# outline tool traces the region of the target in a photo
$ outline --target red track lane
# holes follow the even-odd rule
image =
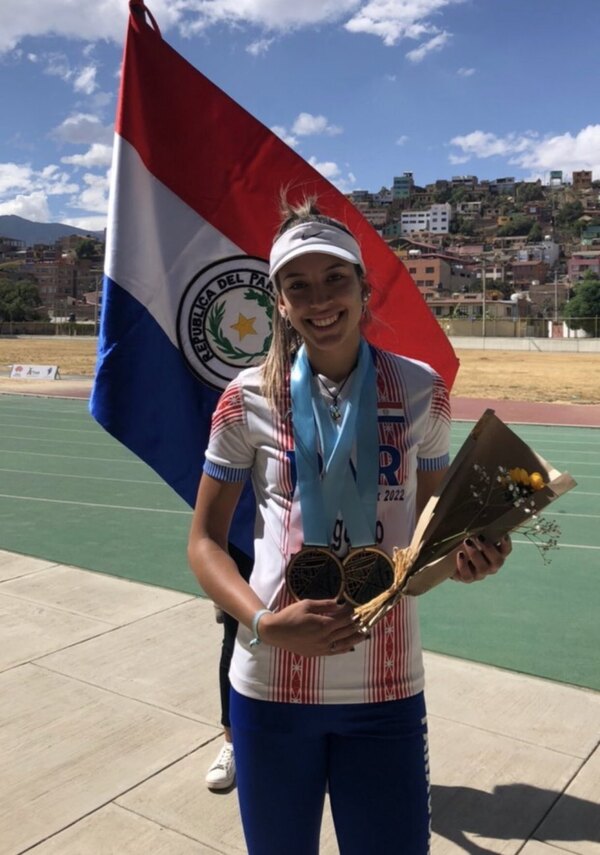
[[[600,404],[563,404],[475,398],[451,397],[452,417],[459,420],[476,421],[487,408],[492,408],[503,421],[512,423],[592,427],[600,427]],[[57,381],[16,381],[4,380],[0,381],[0,393],[87,399],[90,395],[92,380],[85,378],[65,378]]]
[[[600,404],[566,404],[473,398],[451,397],[451,403],[452,415],[454,419],[476,421],[488,407],[493,409],[498,417],[507,422],[527,424],[557,425],[591,427],[600,427]]]

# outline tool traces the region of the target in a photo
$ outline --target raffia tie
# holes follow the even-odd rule
[[[394,548],[392,557],[394,564],[394,581],[388,589],[364,605],[356,607],[354,611],[355,618],[359,624],[360,628],[365,631],[371,628],[376,623],[398,602],[402,595],[402,591],[417,554],[417,550],[410,547],[401,549]]]

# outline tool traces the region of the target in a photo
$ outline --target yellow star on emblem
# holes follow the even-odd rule
[[[238,317],[238,321],[234,324],[231,325],[231,328],[237,331],[239,335],[240,341],[247,335],[257,334],[254,328],[254,322],[256,321],[256,317],[248,318],[240,313]]]

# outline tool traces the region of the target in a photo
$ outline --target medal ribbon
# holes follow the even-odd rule
[[[332,424],[330,415],[320,395],[313,387],[313,375],[304,346],[299,350],[291,372],[291,397],[299,493],[305,544],[329,546],[338,511],[342,514],[353,546],[369,544],[375,542],[375,532],[379,461],[378,446],[376,373],[369,347],[362,339],[356,371],[339,430]],[[318,457],[318,439],[323,453],[323,471],[319,474]],[[351,451],[356,444],[356,478],[351,463]]]

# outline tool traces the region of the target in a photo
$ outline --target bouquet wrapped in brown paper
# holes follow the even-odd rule
[[[555,546],[559,531],[556,524],[539,521],[538,512],[577,484],[569,474],[559,472],[533,450],[501,421],[492,410],[486,410],[469,435],[455,457],[442,483],[421,514],[410,544],[407,548],[394,550],[395,580],[389,589],[368,603],[355,609],[356,618],[363,629],[372,628],[402,597],[421,595],[454,574],[456,563],[448,558],[466,538],[482,535],[491,542],[498,542],[504,535],[519,528],[543,550]]]

